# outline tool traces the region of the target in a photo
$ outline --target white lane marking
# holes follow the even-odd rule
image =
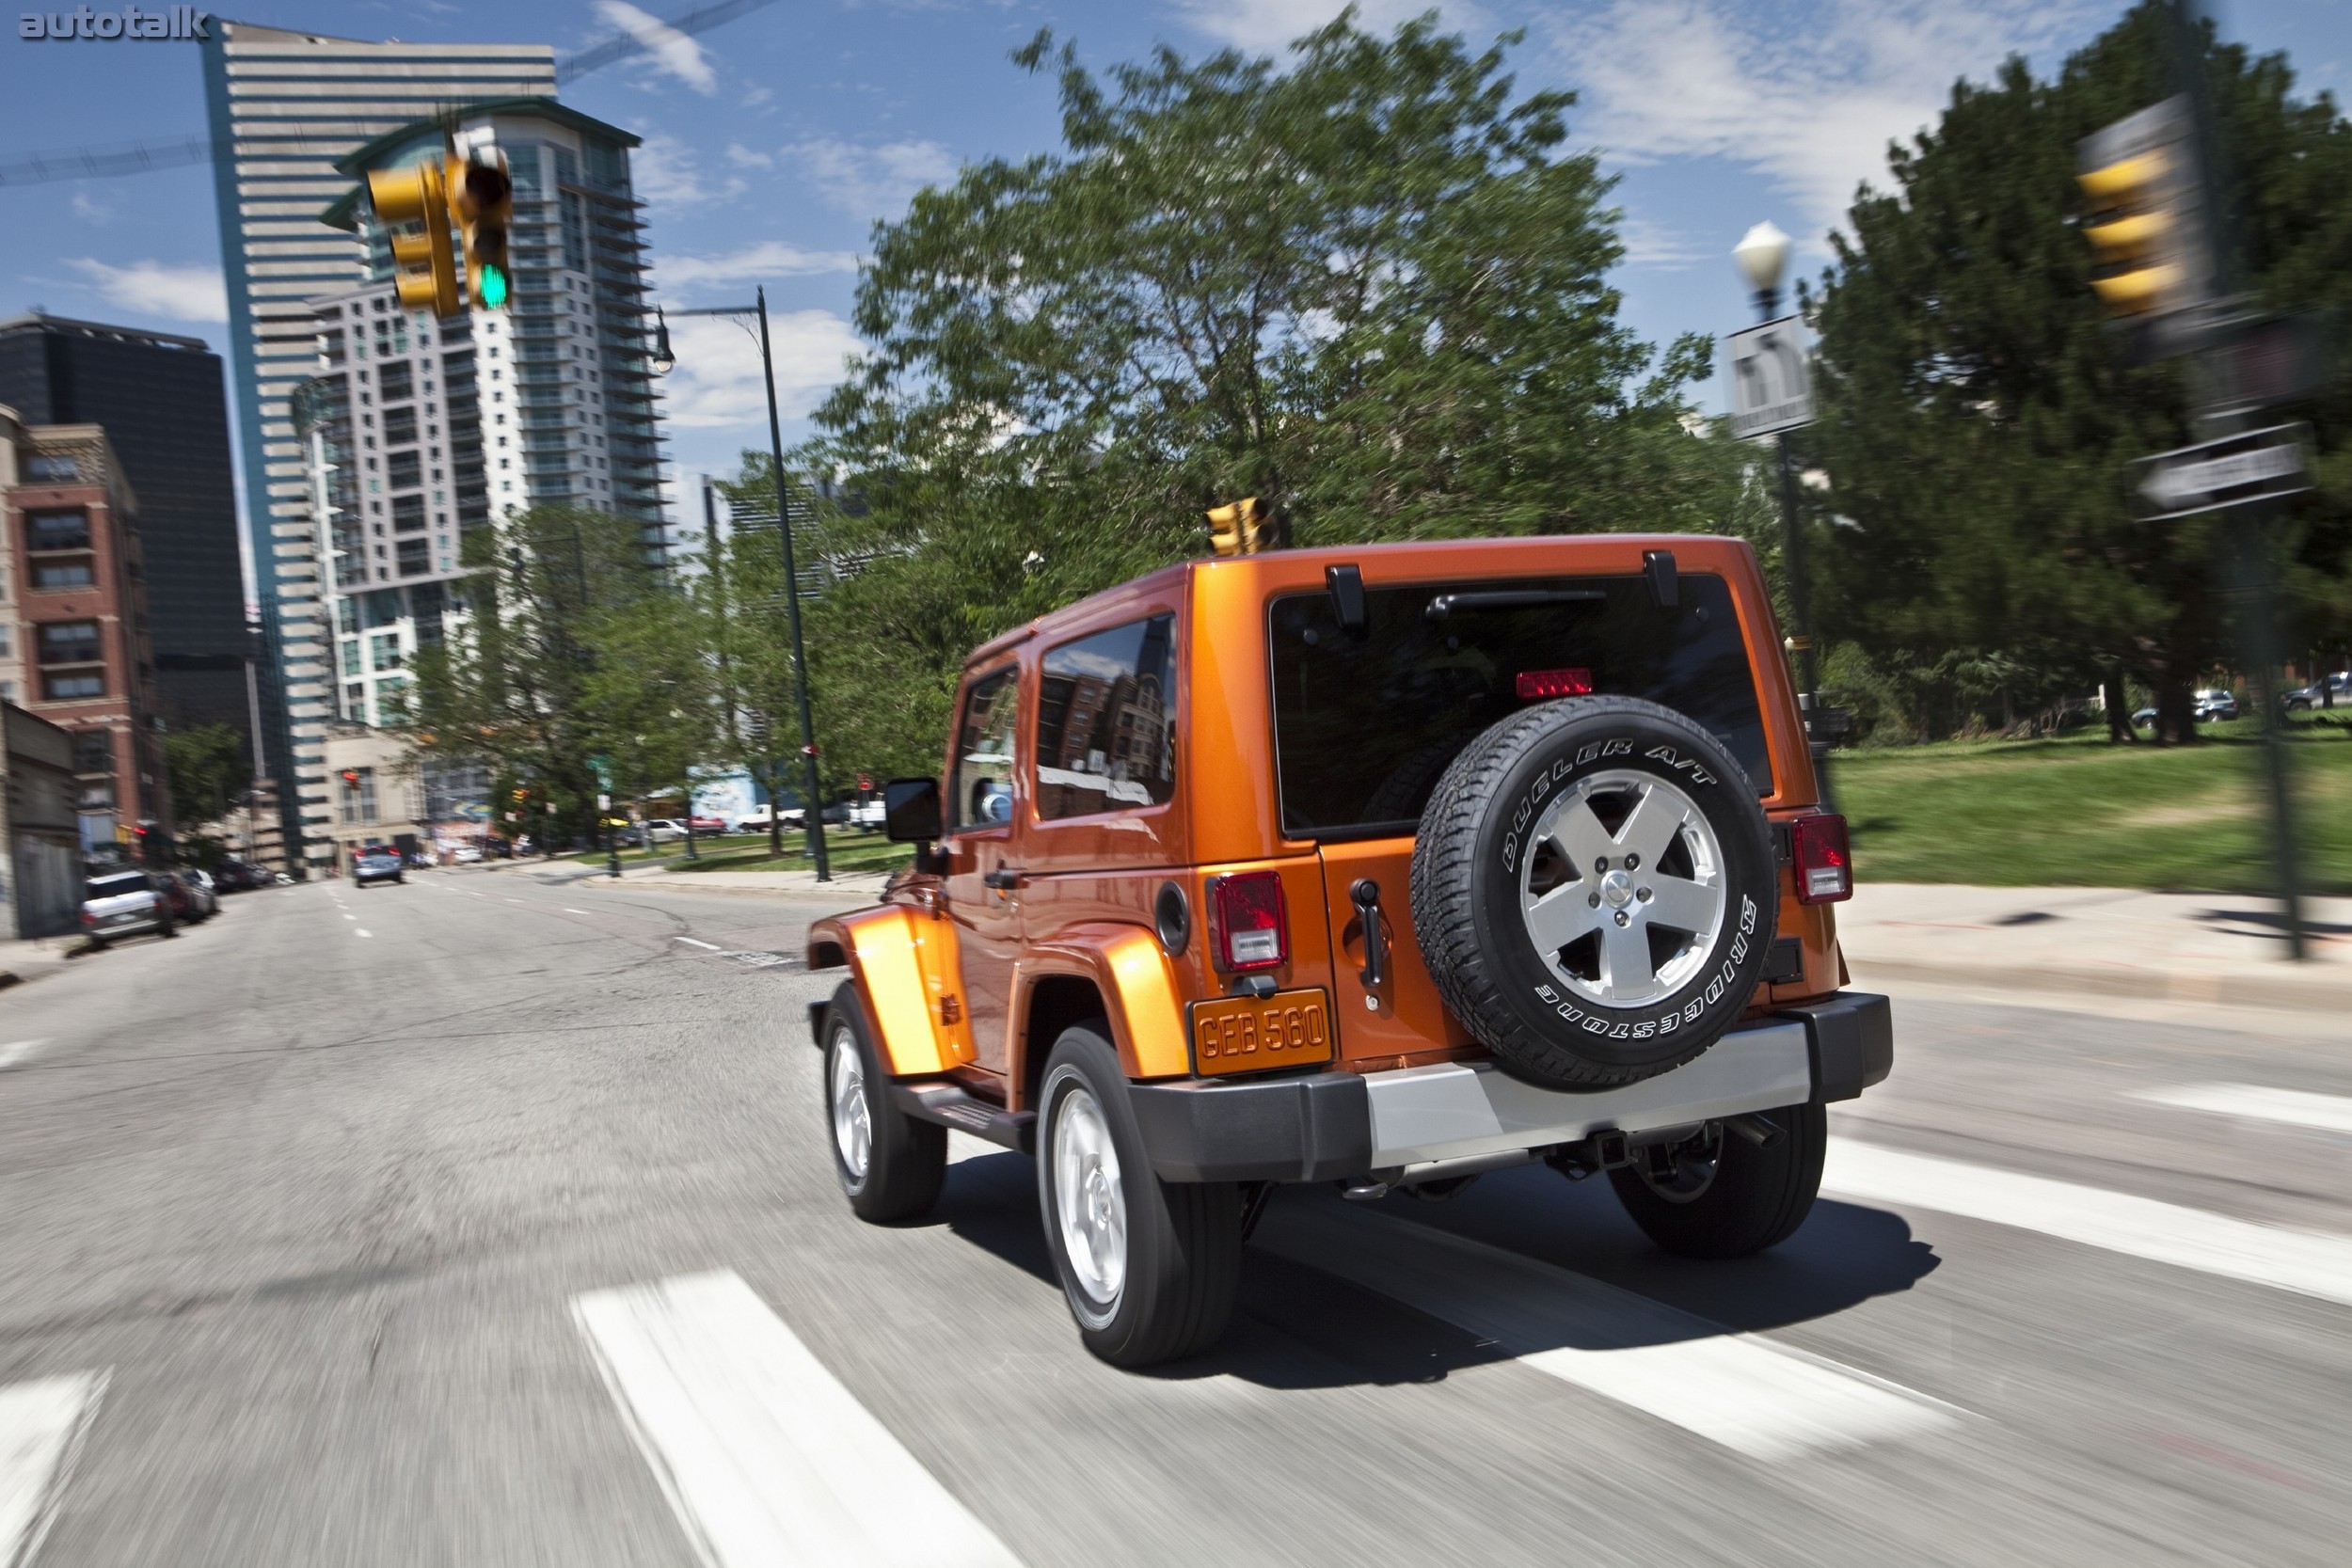
[[[50,1378],[0,1388],[0,1563],[21,1568],[30,1563],[50,1524],[110,1374],[102,1371]]]
[[[2129,1091],[2132,1098],[2170,1106],[2340,1132],[2352,1132],[2352,1098],[2249,1085],[2216,1083]]]
[[[673,936],[673,941],[695,946],[715,953],[724,951],[716,944],[683,936]]]
[[[342,917],[348,921],[356,921],[357,917],[356,914],[345,912]]]
[[[581,915],[585,915],[592,912],[583,910],[564,907],[564,912]]]
[[[361,928],[355,931],[354,935],[358,938],[368,938],[372,937],[372,932],[365,928]]]
[[[2016,1227],[2102,1249],[2352,1305],[2352,1237],[2256,1223],[2174,1204],[1950,1160],[1918,1155],[1840,1138],[1832,1140],[1822,1186],[1844,1196],[1930,1210]]]
[[[853,1397],[735,1273],[721,1272],[580,1295],[572,1309],[606,1383],[702,1563],[713,1568],[818,1563],[898,1568],[1017,1568],[1018,1560]]]
[[[1597,1280],[1443,1231],[1358,1212],[1283,1212],[1279,1206],[1261,1227],[1253,1243],[1390,1297],[1501,1345],[1522,1365],[1646,1413],[1751,1457],[1770,1461],[1928,1433],[1950,1427],[1966,1414],[1952,1405],[1810,1353],[1725,1326]]]
[[[47,1043],[46,1038],[34,1038],[0,1044],[0,1069],[6,1069],[29,1058],[35,1052]]]

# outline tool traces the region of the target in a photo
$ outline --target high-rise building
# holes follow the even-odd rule
[[[246,467],[246,522],[262,619],[284,694],[284,731],[273,739],[287,845],[297,864],[325,865],[331,857],[335,812],[326,763],[326,734],[337,704],[326,590],[308,474],[290,404],[293,388],[317,370],[319,325],[311,301],[358,287],[368,277],[368,249],[358,235],[320,222],[321,210],[351,189],[336,163],[367,143],[442,110],[485,101],[554,96],[554,61],[548,46],[374,43],[215,20],[204,50],[205,82],[223,246],[239,432]]]
[[[316,373],[294,394],[294,424],[309,461],[317,552],[332,594],[336,713],[348,723],[379,724],[400,710],[416,651],[439,640],[446,616],[459,611],[465,534],[534,502],[566,502],[639,519],[652,546],[661,544],[659,433],[647,351],[643,253],[628,161],[636,136],[544,99],[479,104],[446,122],[424,121],[384,136],[342,162],[348,177],[444,156],[445,142],[502,154],[515,184],[511,306],[445,322],[401,309],[390,278],[389,250],[356,182],[326,217],[367,232],[374,282],[310,301],[318,323]]]
[[[93,424],[104,428],[137,499],[160,715],[174,729],[221,722],[246,736],[251,730],[246,669],[248,647],[222,362],[198,339],[33,314],[0,322],[0,399],[31,425]]]

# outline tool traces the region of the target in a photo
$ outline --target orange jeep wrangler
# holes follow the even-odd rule
[[[1490,1169],[1541,1160],[1574,1180],[1603,1170],[1633,1218],[1661,1247],[1694,1257],[1735,1258],[1783,1241],[1809,1212],[1823,1167],[1825,1102],[1856,1096],[1892,1066],[1887,999],[1846,991],[1830,905],[1851,893],[1844,819],[1825,812],[1764,582],[1747,545],[1720,537],[1610,535],[1307,549],[1179,564],[1069,607],[978,648],[964,669],[944,774],[886,787],[887,832],[920,847],[880,906],[818,921],[807,938],[810,967],[847,967],[850,978],[812,1012],[838,1177],[856,1213],[880,1223],[923,1214],[942,1191],[948,1128],[1035,1155],[1045,1235],[1085,1343],[1109,1362],[1139,1366],[1208,1347],[1230,1317],[1243,1243],[1275,1183],[1339,1182],[1352,1197],[1450,1194]]]

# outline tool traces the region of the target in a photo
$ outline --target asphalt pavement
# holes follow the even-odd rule
[[[1248,1251],[1235,1329],[1213,1354],[1141,1376],[1088,1358],[1051,1280],[1026,1159],[962,1141],[936,1215],[895,1230],[858,1224],[833,1184],[804,1008],[837,978],[802,972],[799,934],[823,902],[592,883],[509,870],[420,873],[404,886],[318,884],[244,895],[176,940],[133,942],[0,995],[0,1564],[1219,1564],[2340,1563],[2352,1535],[2352,1023],[2327,1015],[1900,990],[1896,1077],[1835,1117],[1829,1194],[1790,1243],[1738,1264],[1684,1262],[1649,1248],[1605,1188],[1532,1169],[1488,1176],[1450,1204],[1280,1192]]]

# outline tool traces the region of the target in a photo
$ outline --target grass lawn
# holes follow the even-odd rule
[[[2187,891],[2268,891],[2272,885],[2265,787],[2258,721],[2248,719],[2201,727],[2206,743],[2185,748],[2107,745],[2102,730],[2056,740],[1950,742],[1920,747],[1837,752],[1829,763],[1834,794],[1851,825],[1857,874],[1864,880],[2026,885],[2128,886]],[[2289,755],[2305,892],[2352,893],[2352,719],[2330,717],[2294,724]]]
[[[801,850],[805,842],[798,829],[787,829],[783,836],[786,852],[782,857],[770,858],[767,835],[728,835],[715,839],[697,834],[698,860],[687,860],[682,841],[649,850],[624,850],[620,858],[624,865],[661,861],[672,873],[797,870],[812,869],[813,862]],[[912,863],[913,846],[891,843],[879,834],[834,829],[826,834],[830,868],[836,872],[893,869]],[[580,863],[599,866],[609,863],[603,850],[570,856]]]

